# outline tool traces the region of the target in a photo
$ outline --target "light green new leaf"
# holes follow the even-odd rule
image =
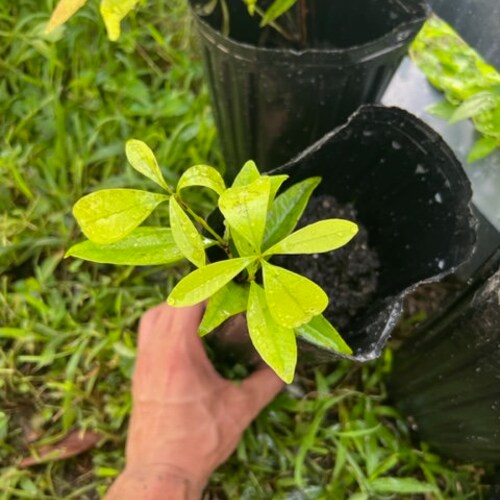
[[[140,0],[101,0],[100,8],[100,12],[106,26],[108,37],[111,41],[116,41],[120,35],[120,24],[123,18],[125,17],[133,10]]]
[[[244,0],[245,3],[247,7],[249,14],[252,15],[254,14],[256,5],[257,4],[257,0]]]
[[[253,246],[257,252],[260,250],[265,228],[266,221],[268,200],[270,195],[271,183],[269,177],[260,177],[249,185],[238,187],[232,187],[226,190],[219,198],[219,207],[227,223],[231,229],[233,228]]]
[[[70,256],[94,262],[121,265],[135,265],[139,266],[172,264],[181,261],[184,257],[175,243],[171,228],[140,227],[132,231],[129,235],[117,242],[105,245],[95,243],[89,240],[74,245],[66,252],[65,258]],[[205,239],[203,243],[205,248],[214,244],[213,240]]]
[[[448,121],[453,115],[457,108],[457,106],[445,100],[442,101],[427,107],[425,111],[432,115],[443,119]]]
[[[173,195],[169,202],[170,223],[175,243],[185,257],[197,267],[203,267],[206,262],[206,257],[202,237],[189,217],[180,206]]]
[[[199,327],[199,335],[203,336],[211,332],[229,318],[246,310],[248,302],[249,287],[231,281],[212,296],[209,300],[201,323]]]
[[[180,281],[172,291],[167,300],[168,304],[177,307],[183,307],[196,304],[205,300],[214,294],[253,262],[253,258],[239,258],[214,263],[198,269],[189,274]]]
[[[186,170],[182,175],[177,185],[177,192],[180,192],[182,189],[193,186],[203,186],[213,190],[220,195],[225,191],[226,187],[223,179],[219,172],[213,167],[205,165],[195,165]]]
[[[259,178],[260,174],[258,168],[253,160],[248,160],[243,166],[237,175],[233,182],[232,187],[238,187],[245,186],[253,182]]]
[[[470,163],[472,163],[487,156],[493,152],[497,147],[500,147],[500,141],[493,137],[487,137],[487,136],[479,139],[475,142],[468,155],[467,160]]]
[[[164,179],[159,166],[152,150],[142,141],[132,139],[127,141],[125,150],[127,158],[132,167],[139,172],[153,181],[168,192],[172,192]]]
[[[327,219],[312,224],[298,230],[287,237],[267,250],[265,254],[269,255],[276,254],[313,254],[331,251],[343,246],[351,240],[358,232],[358,226],[353,222],[341,219]]]
[[[251,256],[256,255],[256,251],[252,245],[244,238],[233,228],[231,228],[231,238],[238,253],[238,256],[243,257]]]
[[[167,200],[169,196],[139,190],[125,189],[110,189],[95,192],[81,198],[73,207],[73,213],[84,234],[93,242],[101,244],[113,243],[125,237],[145,220],[158,205]]]
[[[47,26],[46,31],[47,34],[51,32],[63,24],[79,10],[83,6],[87,3],[87,0],[60,0],[53,12]]]
[[[289,177],[288,175],[275,175],[271,176],[267,176],[270,178],[271,184],[270,196],[269,197],[268,208],[270,208],[275,198],[277,193],[279,190],[281,186]]]
[[[328,304],[328,298],[325,292],[318,285],[306,278],[300,275],[279,267],[275,266],[263,261],[262,263],[264,288],[269,308],[276,322],[287,328],[296,328],[307,323],[314,317],[322,313]]]
[[[295,4],[297,0],[275,0],[273,3],[266,11],[261,22],[261,27],[265,26],[272,22],[291,8]]]
[[[322,314],[314,317],[308,323],[296,328],[295,333],[307,341],[322,347],[334,350],[334,351],[345,354],[352,354],[352,350],[346,343],[335,328],[331,324]]]
[[[294,185],[282,194],[278,196],[272,205],[267,217],[263,248],[266,249],[279,241],[291,233],[296,226],[301,217],[314,190],[322,180],[318,177],[313,177],[305,180]]]
[[[266,296],[261,287],[254,282],[251,282],[248,304],[247,317],[248,328],[250,337],[254,346],[262,358],[276,373],[281,379],[287,383],[291,383],[293,380],[297,358],[297,348],[295,335],[293,330],[276,323],[272,316],[266,303]]]
[[[492,91],[482,91],[473,95],[464,101],[454,112],[449,121],[451,123],[455,123],[465,119],[473,117],[492,109],[496,106],[498,97]]]

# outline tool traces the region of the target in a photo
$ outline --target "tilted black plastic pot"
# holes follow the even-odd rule
[[[362,314],[342,333],[354,352],[354,356],[340,356],[362,362],[378,357],[401,316],[404,297],[422,283],[436,281],[453,271],[471,256],[475,243],[475,220],[470,208],[471,191],[470,184],[459,162],[444,141],[428,125],[401,109],[367,105],[352,115],[347,123],[327,135],[289,163],[273,171],[291,175],[284,188],[305,178],[321,176],[323,180],[314,194],[331,194],[341,203],[353,203],[361,221],[368,231],[370,246],[378,252],[380,263],[378,288],[370,309]],[[299,360],[318,362],[338,359],[340,354],[300,341]]]
[[[228,37],[219,32],[223,19],[219,10],[206,17],[194,15],[201,45],[206,75],[211,93],[217,126],[227,167],[228,177],[232,177],[249,158],[253,158],[262,170],[268,170],[284,163],[338,125],[342,124],[359,105],[378,101],[411,42],[426,18],[426,8],[422,0],[308,0],[309,10],[315,13],[308,27],[313,47],[302,50],[258,47],[259,17],[249,17],[242,0],[228,2],[230,32]],[[199,12],[196,6],[207,4],[206,0],[189,0],[194,12]]]
[[[445,314],[438,317],[415,333],[395,355],[390,387],[391,395],[405,414],[411,416],[420,437],[431,444],[442,453],[461,460],[489,462],[500,464],[500,249],[482,267],[465,293]]]

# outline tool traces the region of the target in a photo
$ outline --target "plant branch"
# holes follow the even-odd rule
[[[221,247],[227,252],[228,247],[228,243],[221,237],[217,234],[215,230],[212,229],[205,219],[197,214],[179,197],[177,199],[179,203],[186,212],[201,226],[211,235],[212,235]]]

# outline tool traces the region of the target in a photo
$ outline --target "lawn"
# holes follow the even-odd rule
[[[116,44],[108,41],[94,1],[64,28],[49,36],[42,34],[55,1],[22,0],[0,4],[0,499],[99,499],[123,466],[124,447],[130,404],[130,376],[134,364],[137,322],[146,309],[161,302],[187,269],[112,267],[63,258],[66,249],[81,238],[70,209],[80,195],[104,187],[142,187],[150,185],[126,164],[124,142],[133,136],[146,142],[154,149],[166,178],[172,182],[191,164],[204,163],[223,168],[207,92],[184,0],[168,1],[152,0],[124,23],[124,33]],[[207,496],[216,499],[262,499],[483,498],[482,468],[444,460],[415,437],[407,423],[387,399],[385,385],[393,357],[389,348],[380,360],[359,367],[347,362],[318,367],[302,367],[296,383],[280,395],[247,431],[235,455],[212,477]],[[34,455],[40,446],[54,444],[77,429],[98,433],[98,444],[79,456],[62,460],[53,455],[45,464],[21,468],[20,459]],[[240,376],[244,368],[224,365],[220,367],[227,376]],[[195,199],[201,211],[209,210],[211,199]]]

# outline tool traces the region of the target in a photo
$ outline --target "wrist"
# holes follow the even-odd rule
[[[191,479],[184,476],[181,471],[171,467],[160,465],[153,465],[151,466],[131,469],[127,468],[123,471],[114,483],[106,495],[105,500],[134,500],[138,498],[142,500],[200,500],[204,486],[196,483]]]

